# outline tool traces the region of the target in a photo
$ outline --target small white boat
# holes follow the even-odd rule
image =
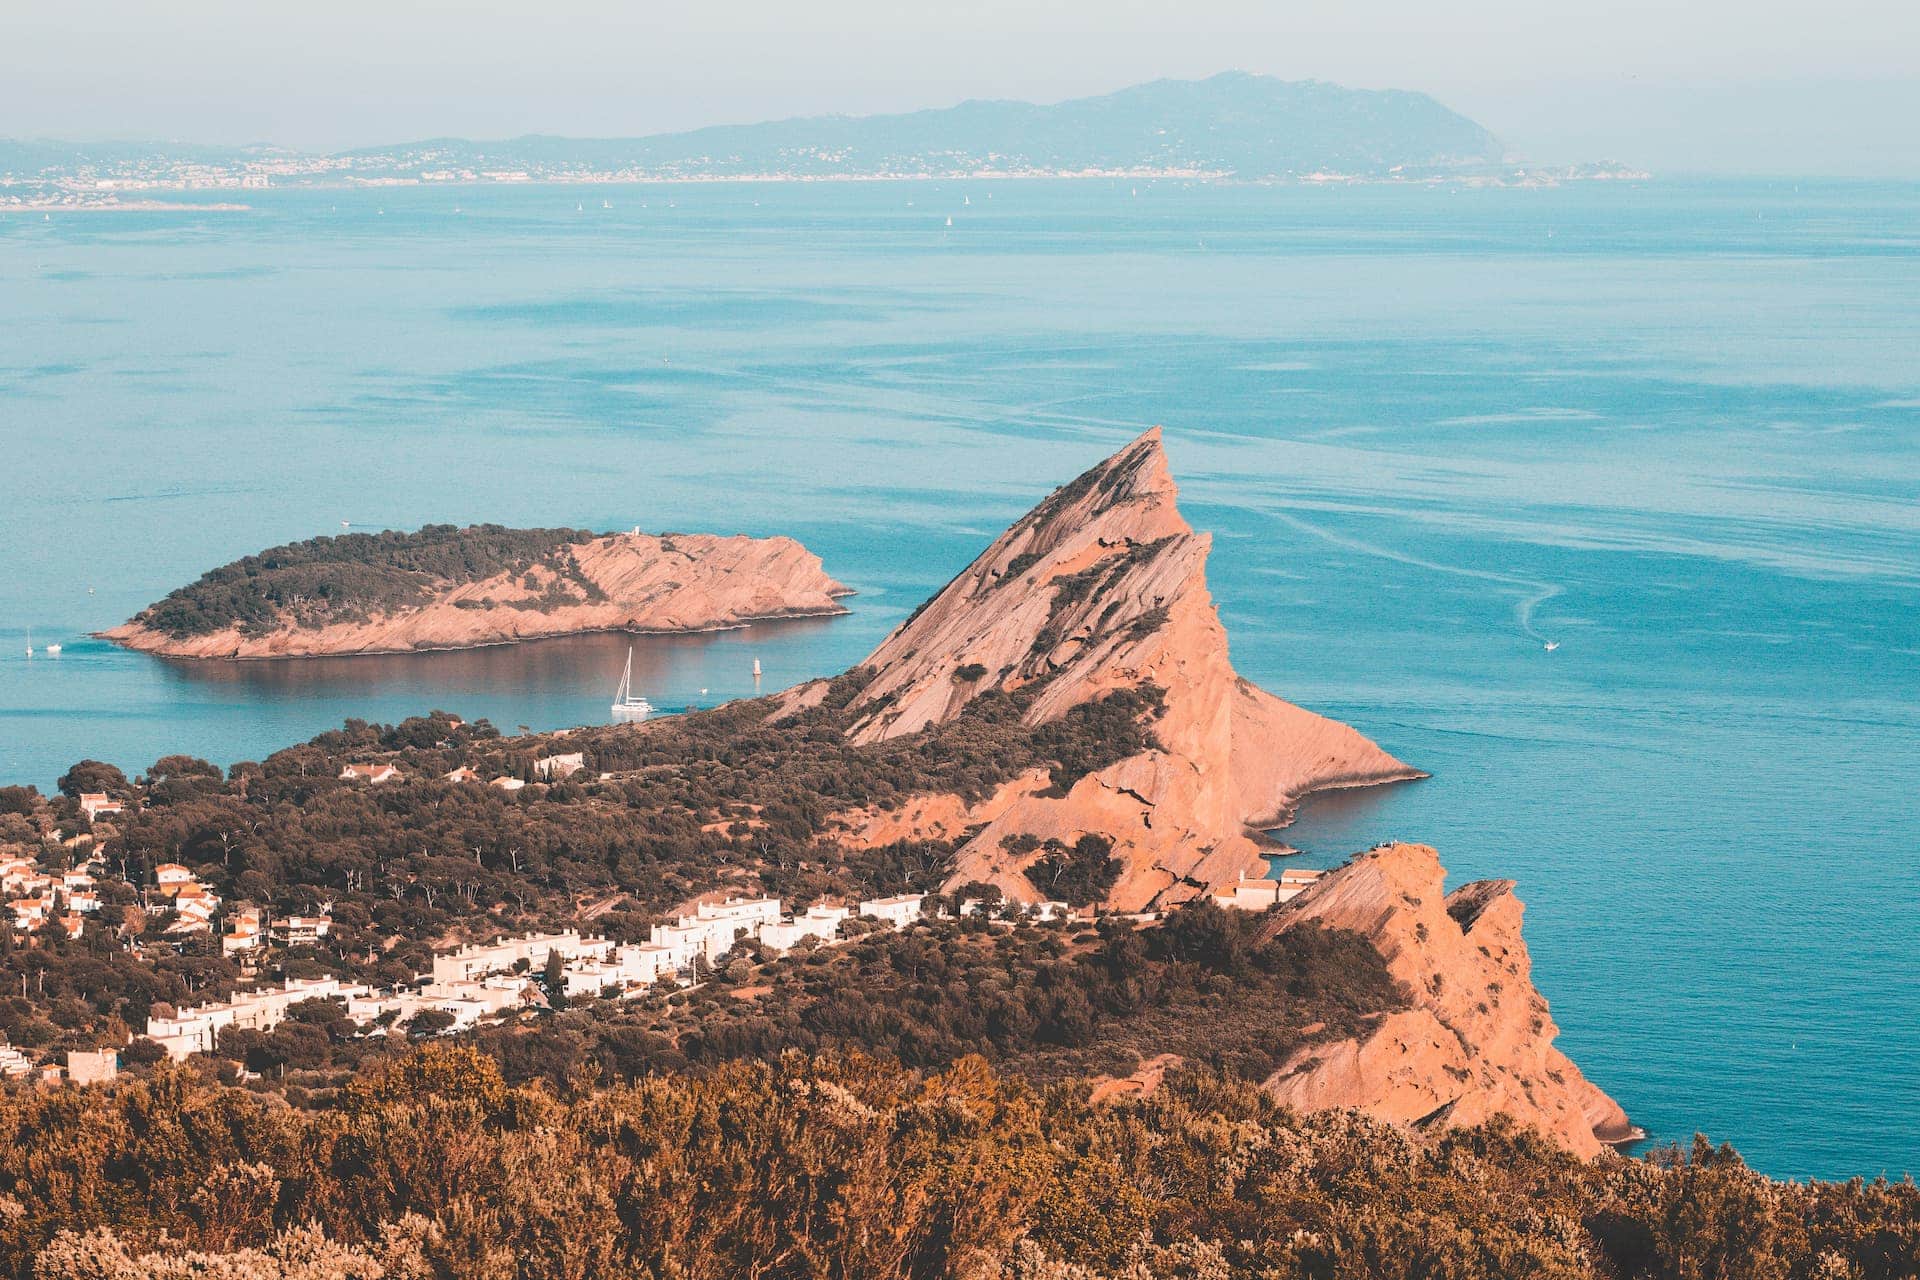
[[[632,647],[630,646],[622,679],[610,708],[612,717],[617,722],[635,722],[644,721],[654,709],[648,700],[634,692],[632,686]]]
[[[62,653],[63,649],[62,645],[58,643],[53,643],[46,646],[44,651],[49,656],[57,657]]]
[[[947,217],[945,225],[950,229],[953,225],[953,221],[951,217]]]
[[[1560,646],[1561,642],[1550,640],[1545,642],[1544,646],[1544,650],[1548,652],[1556,651]]]
[[[752,675],[757,680],[761,678],[762,674],[761,662],[756,657],[752,664]]]
[[[611,210],[613,207],[610,201],[603,199],[601,208],[604,210]]]

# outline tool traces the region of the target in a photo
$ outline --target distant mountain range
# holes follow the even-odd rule
[[[629,139],[578,139],[537,135],[486,143],[447,139],[349,153],[358,158],[396,160],[428,151],[456,165],[641,170],[678,176],[730,177],[774,173],[808,176],[946,175],[979,172],[1192,172],[1248,179],[1286,178],[1327,171],[1376,176],[1396,171],[1482,169],[1502,161],[1502,145],[1488,130],[1422,93],[1354,90],[1319,82],[1289,82],[1233,71],[1200,81],[1163,80],[1054,105],[978,100],[948,108],[866,117],[822,116]]]
[[[0,141],[0,175],[14,183],[53,183],[75,192],[177,187],[246,187],[368,182],[937,177],[962,176],[1180,175],[1252,181],[1527,177],[1487,129],[1420,92],[1351,89],[1316,81],[1293,82],[1231,71],[1200,81],[1163,80],[1052,105],[978,100],[947,108],[866,117],[821,116],[625,139],[593,139],[538,135],[495,141],[440,138],[320,156],[272,148],[217,148],[136,143],[80,144]],[[1545,177],[1619,176],[1606,170],[1559,169]]]

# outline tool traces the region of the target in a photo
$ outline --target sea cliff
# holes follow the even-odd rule
[[[1530,958],[1521,930],[1523,908],[1509,880],[1478,881],[1445,893],[1445,871],[1432,847],[1397,843],[1369,851],[1328,875],[1277,913],[1265,927],[1268,938],[1310,924],[1354,931],[1368,938],[1411,997],[1411,1007],[1381,1015],[1355,1038],[1301,1049],[1265,1082],[1266,1088],[1301,1111],[1345,1106],[1414,1126],[1472,1126],[1500,1112],[1547,1134],[1584,1157],[1637,1135],[1619,1104],[1594,1085],[1552,1044],[1559,1031],[1531,977]]]

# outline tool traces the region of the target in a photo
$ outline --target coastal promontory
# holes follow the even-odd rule
[[[1184,520],[1157,427],[1055,492],[1017,522],[888,638],[864,665],[874,676],[849,706],[853,741],[878,744],[948,722],[989,700],[1006,700],[1031,727],[1058,724],[1074,709],[1104,708],[1121,729],[1101,735],[1100,750],[1078,768],[1017,776],[976,805],[931,804],[899,814],[849,816],[856,838],[969,835],[957,856],[951,882],[989,882],[1017,900],[1045,897],[1032,871],[1052,847],[1071,847],[1089,834],[1109,843],[1113,862],[1104,905],[1127,912],[1170,905],[1264,871],[1272,844],[1260,835],[1312,791],[1415,779],[1424,776],[1348,726],[1282,700],[1237,675],[1204,572],[1212,541]]]
[[[255,659],[406,652],[481,646],[599,631],[659,634],[728,629],[754,622],[845,613],[838,600],[852,591],[826,574],[819,557],[791,538],[692,534],[600,533],[570,529],[513,529],[491,524],[317,538],[243,557],[175,591],[103,637],[129,648],[172,658]]]

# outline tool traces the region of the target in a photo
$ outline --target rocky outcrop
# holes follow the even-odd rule
[[[570,546],[572,573],[564,582],[547,566],[458,584],[446,583],[421,605],[313,626],[297,624],[290,616],[269,631],[229,629],[181,638],[135,620],[102,635],[125,647],[170,657],[248,659],[405,652],[472,647],[591,632],[675,633],[725,629],[758,621],[845,613],[837,598],[852,592],[825,573],[820,558],[791,538],[675,534],[664,536],[633,533],[600,536]]]
[[[867,744],[913,733],[952,718],[990,688],[1024,694],[1027,722],[1040,725],[1116,690],[1155,686],[1164,692],[1164,711],[1151,725],[1156,746],[1080,778],[1064,796],[1052,794],[1044,781],[1022,776],[964,818],[985,825],[961,848],[952,882],[991,881],[1015,899],[1036,897],[1022,870],[1037,855],[1009,853],[1004,841],[1019,835],[1071,844],[1088,832],[1111,838],[1122,872],[1107,900],[1121,910],[1168,904],[1264,868],[1258,825],[1272,823],[1311,790],[1422,777],[1349,727],[1280,700],[1236,676],[1204,574],[1211,540],[1186,524],[1157,427],[1045,499],[894,632],[866,661],[874,676],[851,705],[853,739]],[[795,692],[793,706],[818,693],[817,687]]]
[[[1637,1136],[1623,1111],[1552,1044],[1558,1031],[1531,979],[1529,954],[1521,935],[1522,907],[1509,880],[1481,881],[1444,894],[1444,871],[1433,848],[1396,843],[1369,852],[1324,878],[1276,914],[1266,930],[1268,936],[1311,922],[1359,932],[1370,939],[1411,996],[1410,1007],[1380,1016],[1367,1031],[1354,1039],[1304,1048],[1266,1080],[1264,1087],[1300,1110],[1350,1106],[1401,1124],[1470,1125],[1500,1112],[1538,1129],[1584,1157],[1596,1154],[1607,1144]]]

